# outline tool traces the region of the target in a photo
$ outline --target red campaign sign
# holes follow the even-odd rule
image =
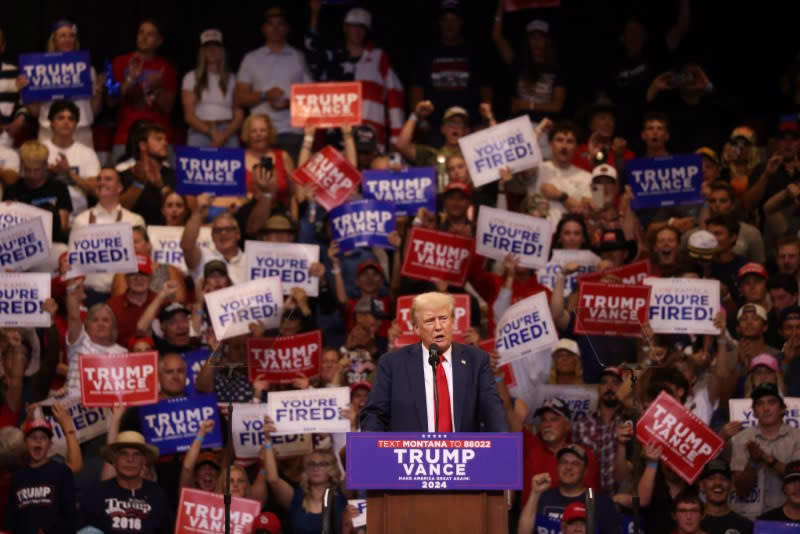
[[[592,335],[641,337],[641,326],[647,319],[651,287],[639,285],[609,284],[590,282],[585,282],[579,286],[578,303],[576,307],[576,314],[575,333]]]
[[[593,272],[582,275],[577,278],[579,284],[586,282],[594,282],[599,281],[604,275],[614,275],[620,278],[623,284],[634,284],[641,285],[644,279],[653,274],[652,266],[649,260],[643,260],[611,269],[600,272]]]
[[[158,352],[150,352],[119,354],[79,354],[79,367],[82,404],[87,407],[104,407],[117,405],[136,406],[158,403]]]
[[[267,338],[249,338],[247,342],[248,352],[248,374],[251,382],[260,376],[272,383],[289,384],[301,373],[307,377],[317,376],[319,372],[320,358],[322,343],[321,330],[316,330],[311,332],[291,336]]]
[[[394,347],[399,347],[420,342],[420,338],[414,332],[411,314],[411,306],[414,296],[402,296],[397,298],[396,324],[401,330],[394,343]],[[455,298],[455,322],[453,336],[453,341],[460,343],[464,341],[464,334],[471,325],[471,308],[469,295],[464,294],[451,295]]]
[[[511,363],[508,363],[498,368],[502,371],[503,381],[508,388],[516,387],[517,383]],[[496,342],[495,338],[490,338],[479,342],[479,347],[488,353],[492,351],[496,350]]]
[[[312,183],[316,193],[316,201],[328,211],[345,202],[352,193],[357,190],[361,177],[360,172],[346,161],[339,151],[329,145],[313,155],[309,160],[292,174],[293,180],[302,185]]]
[[[529,9],[545,8],[560,7],[560,0],[505,0],[505,12],[511,12]]]
[[[362,82],[324,82],[322,83],[292,84],[290,102],[291,124],[294,127],[314,126],[318,128],[324,128],[337,127],[345,125],[359,125],[362,121]]]
[[[724,444],[724,440],[685,407],[669,393],[662,391],[641,416],[636,427],[637,438],[643,445],[654,441],[663,447],[661,459],[674,471],[689,484],[693,484],[706,464],[718,454]]]
[[[414,227],[411,232],[402,267],[401,274],[408,277],[427,281],[436,280],[441,280],[455,286],[463,286],[466,280],[469,263],[474,247],[473,239],[450,233]]]
[[[177,518],[174,534],[219,534],[225,532],[225,519],[223,495],[190,488],[182,488],[180,496]],[[240,534],[252,534],[255,518],[259,515],[261,508],[261,503],[255,500],[236,497],[232,497],[230,509],[230,532]]]

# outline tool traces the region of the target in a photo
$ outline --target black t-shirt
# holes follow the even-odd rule
[[[63,210],[70,213],[74,210],[68,188],[64,183],[48,178],[42,186],[36,189],[29,188],[22,179],[4,190],[2,199],[6,201],[16,201],[29,204],[53,213],[53,241],[67,243],[66,229],[61,228],[59,212]]]
[[[552,488],[547,490],[540,496],[537,507],[537,516],[545,516],[554,520],[560,521],[565,508],[572,502],[585,502],[585,492],[575,497],[564,497],[558,488]],[[595,510],[598,534],[619,534],[620,517],[613,502],[607,495],[600,493],[595,493]]]
[[[162,194],[160,189],[149,184],[144,184],[140,195],[135,204],[132,206],[131,211],[135,212],[143,217],[147,225],[159,225],[164,224],[163,216],[161,213],[161,208]],[[161,166],[161,178],[164,186],[174,190],[176,186],[176,175],[174,170],[168,167]],[[124,171],[121,175],[123,185],[126,189],[138,181],[133,173],[133,168]]]
[[[65,465],[51,460],[39,467],[33,468],[27,466],[15,472],[12,478],[5,518],[4,529],[17,534],[38,534],[40,530],[48,534],[61,533],[73,533],[76,529],[75,489],[73,475],[70,469]]]
[[[165,494],[159,485],[148,480],[143,480],[141,488],[134,491],[122,488],[115,478],[100,483],[89,489],[80,501],[80,527],[93,526],[107,534],[122,533],[155,533],[172,534],[174,519]]]
[[[556,65],[536,65],[530,74],[526,74],[525,70],[520,64],[514,67],[515,73],[514,92],[515,96],[523,99],[532,98],[536,102],[549,102],[553,100],[555,87],[565,87],[566,83]],[[557,114],[534,111],[528,113],[532,121],[539,122],[546,116],[552,117],[557,115]]]
[[[706,515],[702,520],[701,525],[701,529],[709,534],[752,534],[753,530],[753,523],[748,519],[740,515],[730,511],[726,516],[712,516]]]
[[[783,505],[779,507],[766,512],[757,518],[760,520],[773,521],[785,521],[796,522],[799,520],[796,518],[791,518],[786,515],[783,509]]]
[[[742,302],[741,295],[739,291],[738,270],[750,260],[742,256],[735,254],[732,260],[726,263],[722,263],[712,262],[711,267],[711,278],[714,278],[725,284],[729,290],[732,298],[738,307]]]

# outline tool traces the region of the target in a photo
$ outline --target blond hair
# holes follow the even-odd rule
[[[449,294],[440,292],[428,292],[417,295],[413,300],[411,307],[411,314],[412,324],[418,326],[417,321],[417,313],[426,310],[436,309],[442,307],[448,307],[450,317],[454,316],[455,301],[453,296]]]
[[[61,27],[51,33],[48,39],[46,47],[47,52],[57,52],[56,43],[56,33],[64,27]],[[73,24],[73,29],[75,41],[75,45],[72,51],[76,51],[80,50],[80,43],[79,43],[77,27]]]
[[[245,119],[241,128],[241,138],[244,144],[248,146],[250,139],[250,130],[252,123],[256,120],[263,120],[266,124],[268,133],[267,137],[269,145],[273,145],[277,137],[277,131],[273,123],[268,115],[260,113],[250,115]]]
[[[337,458],[330,449],[318,449],[304,456],[303,461],[304,467],[300,477],[299,485],[303,493],[303,498],[302,505],[304,510],[309,513],[312,513],[313,498],[307,471],[305,464],[314,456],[321,456],[329,463],[327,472],[329,485],[333,485],[337,487],[341,487],[342,481],[342,475]]]
[[[235,471],[243,475],[246,482],[245,485],[245,489],[244,498],[251,498],[252,488],[247,472],[244,468],[236,464],[232,464],[230,467],[230,472],[231,476]],[[222,495],[225,492],[226,484],[226,471],[222,470],[217,480],[215,492]]]
[[[27,167],[37,167],[46,165],[49,154],[47,147],[43,144],[35,140],[30,140],[23,143],[19,150],[19,156],[23,165]]]

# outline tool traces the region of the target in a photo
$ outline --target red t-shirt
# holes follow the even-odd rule
[[[578,147],[573,157],[572,164],[591,173],[593,169],[592,167],[591,160],[588,149],[588,144],[584,143]],[[631,150],[627,149],[626,148],[623,160],[628,161],[634,159],[635,155]],[[608,156],[607,164],[615,168],[615,162],[613,153],[609,153]]]
[[[117,320],[118,335],[117,339],[121,345],[126,346],[130,340],[136,333],[136,324],[143,313],[152,300],[156,297],[156,293],[151,291],[143,305],[139,306],[132,303],[127,299],[125,294],[115,296],[110,298],[107,303],[112,310]]]
[[[531,479],[536,474],[544,472],[549,473],[551,480],[551,487],[556,488],[558,484],[558,462],[555,453],[551,451],[537,435],[533,435],[529,430],[523,429],[523,480],[524,484],[521,503],[522,507],[527,501],[531,487]],[[598,462],[594,453],[591,449],[582,446],[587,456],[587,467],[584,478],[584,485],[595,490],[601,490],[600,470]]]
[[[280,205],[288,207],[290,203],[290,192],[288,178],[288,174],[285,167],[283,157],[283,151],[278,149],[272,149],[274,155],[273,159],[274,171],[274,176],[277,181],[278,186],[277,195],[277,200]],[[245,169],[246,177],[246,185],[248,194],[253,192],[252,183],[252,169]]]
[[[136,81],[137,87],[132,90],[120,100],[117,115],[117,126],[113,143],[123,145],[127,142],[129,130],[133,123],[140,120],[150,121],[159,124],[166,129],[170,144],[174,142],[169,126],[169,115],[160,110],[153,96],[147,80],[149,74],[162,72],[161,87],[169,93],[177,95],[177,75],[175,66],[163,58],[157,56],[142,63],[142,71]],[[127,76],[129,64],[136,51],[116,57],[112,62],[112,71],[115,81],[122,84]]]

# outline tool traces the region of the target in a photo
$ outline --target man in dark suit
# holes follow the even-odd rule
[[[411,310],[415,333],[421,337],[421,343],[408,346],[389,352],[379,359],[376,381],[361,414],[361,431],[436,432],[433,388],[434,380],[438,386],[439,400],[439,432],[475,432],[479,431],[508,432],[508,425],[490,365],[488,355],[480,349],[452,342],[454,323],[454,298],[448,294],[433,292],[419,295],[414,299]],[[440,349],[441,361],[435,374],[429,363],[429,347],[435,343]]]

